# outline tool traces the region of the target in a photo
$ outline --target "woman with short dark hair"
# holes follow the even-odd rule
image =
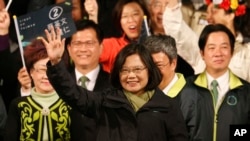
[[[63,99],[73,108],[77,109],[82,113],[87,116],[95,119],[97,124],[97,140],[100,141],[183,141],[187,140],[187,132],[184,120],[177,101],[165,95],[158,87],[158,86],[161,81],[161,75],[159,70],[155,64],[148,49],[146,49],[143,45],[134,43],[127,45],[117,54],[111,74],[111,82],[114,88],[108,89],[100,93],[91,92],[77,85],[74,80],[68,72],[61,58],[63,54],[64,46],[64,40],[61,41],[60,30],[58,27],[55,34],[53,27],[50,32],[46,31],[47,40],[43,39],[50,59],[47,65],[48,67],[47,73],[49,80],[60,96]]]

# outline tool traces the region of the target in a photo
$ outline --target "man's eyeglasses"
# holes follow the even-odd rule
[[[72,43],[71,41],[71,46],[74,48],[78,49],[82,47],[89,48],[93,48],[94,46],[97,42],[98,41],[88,41],[84,42],[78,41],[73,41]]]
[[[156,64],[156,66],[160,69],[162,69],[168,65],[170,64],[168,63],[164,64]]]

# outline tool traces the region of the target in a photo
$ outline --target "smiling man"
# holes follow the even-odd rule
[[[165,94],[172,98],[173,98],[177,97],[180,92],[181,92],[183,87],[184,87],[186,82],[183,75],[181,73],[177,73],[175,72],[177,65],[177,51],[175,39],[170,36],[166,35],[153,35],[148,37],[147,37],[144,43],[145,47],[147,47],[150,51],[154,61],[158,68],[159,68],[162,75],[162,80],[159,86],[159,87],[164,93]]]
[[[99,63],[99,58],[102,52],[102,47],[103,35],[100,28],[97,24],[90,20],[81,20],[76,22],[77,32],[70,37],[66,39],[66,44],[69,55],[72,60],[74,65],[73,70],[70,71],[77,84],[89,90],[89,91],[100,92],[107,88],[111,87],[109,80],[109,74],[103,70],[101,65]],[[96,136],[96,125],[93,119],[88,118],[85,115],[82,122],[79,121],[79,124],[84,124],[86,131],[81,131],[75,134],[82,134],[80,135],[86,134],[86,140],[95,140]]]
[[[221,24],[207,25],[202,32],[199,39],[199,44],[201,55],[206,65],[206,68],[204,72],[193,77],[186,79],[187,83],[186,84],[187,89],[185,89],[181,96],[181,107],[188,129],[191,140],[216,141],[224,141],[229,140],[230,135],[229,131],[230,125],[247,124],[250,122],[249,114],[250,110],[250,84],[232,73],[228,66],[232,57],[234,50],[235,37],[228,28]]]

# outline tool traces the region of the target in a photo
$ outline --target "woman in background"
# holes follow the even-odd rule
[[[49,59],[46,50],[42,41],[37,39],[25,48],[24,55],[26,64],[26,68],[33,82],[34,86],[31,90],[29,96],[19,97],[13,100],[10,106],[6,125],[5,138],[4,136],[5,141],[30,140],[38,140],[42,141],[53,140],[63,140],[67,141],[76,140],[81,140],[82,136],[84,135],[84,131],[83,127],[77,125],[73,127],[74,121],[77,122],[77,120],[81,118],[81,114],[77,112],[72,110],[70,106],[65,103],[62,99],[60,99],[55,90],[54,90],[47,77],[46,72],[47,69],[46,64]],[[77,131],[81,131],[82,133],[77,135]]]
[[[114,61],[116,56],[121,49],[126,45],[133,42],[138,42],[140,36],[143,19],[144,15],[149,19],[149,15],[150,16],[145,3],[144,0],[119,0],[116,4],[113,10],[113,21],[115,25],[114,29],[115,28],[119,31],[121,36],[119,37],[115,37],[105,38],[103,41],[103,50],[102,54],[100,58],[100,64],[101,62],[105,71],[110,72],[113,66]],[[94,21],[97,22],[98,12],[98,7],[96,1],[91,1],[92,3],[90,7],[86,5],[90,2],[86,1],[85,4],[85,8],[88,13],[90,17],[89,18]]]
[[[228,4],[226,0],[223,0],[222,2],[218,4],[210,3],[209,4],[207,12],[207,19],[210,24],[222,24],[224,25],[234,34],[235,38],[235,44],[234,53],[230,62],[229,67],[232,71],[235,74],[241,78],[250,82],[250,54],[249,56],[250,48],[250,8],[246,6],[246,1],[244,0],[229,0]]]

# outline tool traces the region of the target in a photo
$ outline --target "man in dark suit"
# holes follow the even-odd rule
[[[99,63],[99,57],[102,52],[102,46],[103,34],[98,25],[92,21],[88,20],[81,20],[76,22],[76,24],[77,32],[70,37],[66,39],[66,44],[67,52],[70,58],[71,64],[75,67],[71,67],[70,71],[76,80],[77,83],[83,86],[84,84],[86,88],[91,91],[101,91],[106,88],[110,86],[109,81],[109,75],[106,71],[105,73]],[[80,80],[82,76],[86,76],[87,80],[82,84],[82,81]]]
[[[103,70],[99,62],[99,58],[102,51],[102,45],[103,35],[101,30],[97,24],[92,21],[88,20],[80,20],[75,23],[77,31],[71,37],[67,38],[65,42],[66,46],[65,56],[70,58],[69,66],[69,70],[71,73],[73,78],[75,78],[77,84],[84,87],[90,91],[99,92],[97,91],[102,91],[107,88],[111,87],[109,80],[109,74]],[[70,134],[76,134],[82,138],[84,137],[86,141],[91,141],[95,140],[96,136],[96,127],[95,122],[91,119],[83,115],[82,118],[77,121],[72,121],[72,126],[77,126],[73,124],[77,124],[79,126],[84,126],[86,131],[79,130],[75,130]],[[28,84],[23,83],[24,77],[20,77],[19,80],[23,87]]]
[[[112,86],[109,82],[109,74],[103,70],[99,62],[99,58],[102,52],[102,44],[103,36],[102,32],[97,24],[90,20],[81,20],[76,22],[76,26],[77,32],[70,37],[66,39],[66,44],[67,52],[71,59],[71,63],[75,67],[71,67],[70,71],[72,75],[76,80],[76,83],[81,86],[86,88],[91,91],[95,91],[96,92],[101,91]],[[86,136],[86,140],[92,141],[96,139],[95,132],[96,134],[95,122],[91,119],[83,115],[83,119],[76,124],[84,124],[86,131],[80,131],[77,133],[72,134],[81,134]]]

